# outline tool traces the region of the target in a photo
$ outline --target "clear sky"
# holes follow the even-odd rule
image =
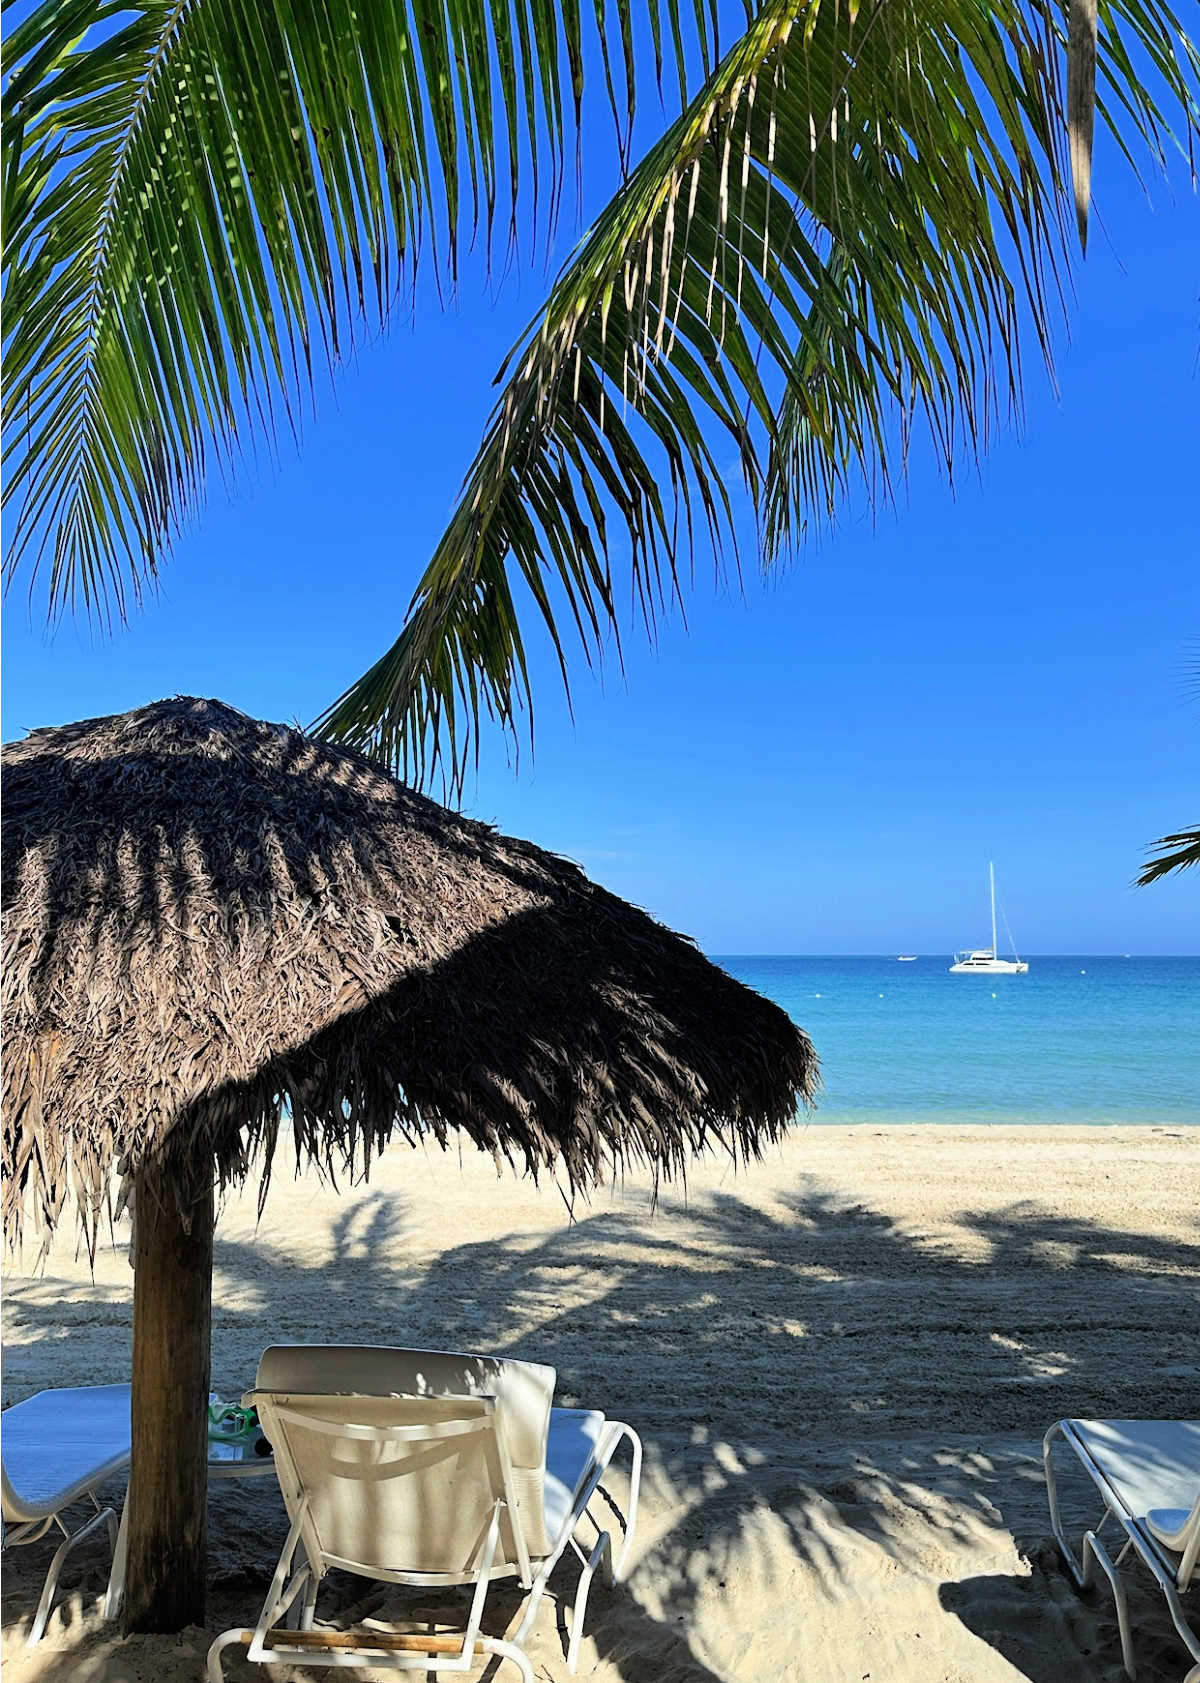
[[[536,753],[514,769],[504,743],[489,739],[466,809],[580,861],[594,876],[717,952],[939,952],[985,940],[986,866],[994,857],[1010,921],[1022,952],[1200,953],[1200,876],[1132,888],[1146,843],[1199,817],[1200,687],[1188,671],[1200,658],[1200,314],[1197,303],[1200,208],[1178,170],[1176,196],[1155,182],[1153,208],[1107,147],[1100,147],[1092,254],[1079,272],[1071,342],[1060,343],[1057,398],[1030,355],[1026,429],[1001,437],[982,470],[950,492],[918,451],[904,507],[875,521],[854,516],[786,573],[719,590],[701,567],[687,625],[668,623],[653,651],[630,632],[624,677],[612,666],[601,685],[578,663],[571,720],[548,651],[535,641]],[[385,339],[364,348],[308,423],[302,447],[219,485],[163,573],[162,595],[111,640],[69,623],[50,638],[18,586],[5,611],[4,736],[177,693],[213,694],[261,717],[310,720],[391,641],[474,451],[492,400],[491,377],[543,292],[540,276],[489,289],[480,270],[466,270],[456,306],[442,314],[432,294]]]

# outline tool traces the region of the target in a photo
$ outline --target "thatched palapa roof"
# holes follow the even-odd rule
[[[445,1140],[454,1131],[533,1170],[556,1164],[579,1186],[625,1160],[649,1160],[668,1172],[712,1142],[752,1154],[810,1098],[817,1071],[811,1044],[782,1011],[725,975],[688,942],[588,880],[575,865],[432,803],[363,758],[280,725],[257,722],[216,701],[177,698],[118,715],[36,732],[4,750],[4,1226],[9,1240],[20,1238],[23,1217],[52,1228],[72,1190],[92,1231],[114,1172],[131,1173],[152,1153],[179,1173],[181,1192],[200,1175],[238,1182],[257,1157],[269,1166],[281,1120],[290,1117],[300,1157],[362,1169],[393,1130]]]

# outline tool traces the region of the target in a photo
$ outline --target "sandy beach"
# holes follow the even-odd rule
[[[1114,1683],[1123,1675],[1111,1603],[1077,1598],[1055,1562],[1040,1471],[1040,1434],[1062,1414],[1195,1416],[1200,1396],[1197,1289],[1200,1272],[1200,1134],[1170,1128],[810,1128],[750,1170],[709,1162],[653,1205],[648,1184],[636,1179],[567,1210],[557,1186],[522,1182],[484,1160],[392,1149],[366,1184],[334,1190],[279,1163],[261,1223],[254,1188],[227,1200],[217,1227],[212,1385],[230,1398],[252,1383],[258,1354],[269,1341],[323,1339],[476,1349],[555,1363],[561,1400],[600,1408],[633,1422],[646,1438],[647,1476],[633,1575],[622,1589],[594,1589],[579,1675],[606,1683]],[[121,1643],[97,1615],[106,1565],[100,1545],[87,1545],[67,1569],[59,1608],[39,1649],[19,1646],[49,1555],[44,1543],[5,1558],[4,1653],[10,1682],[181,1683],[198,1677],[213,1632],[254,1620],[286,1526],[274,1481],[215,1486],[210,1497],[211,1594],[207,1630]],[[46,1386],[128,1379],[132,1277],[119,1232],[97,1255],[94,1278],[66,1226],[40,1275],[8,1265],[4,1305],[6,1405]],[[1180,1679],[1186,1665],[1159,1596],[1131,1572],[1143,1683]],[[388,1592],[338,1578],[318,1612],[395,1621],[431,1611],[426,1592]],[[540,1680],[567,1679],[561,1605],[548,1596],[531,1647]],[[517,1606],[513,1592],[495,1593],[488,1623],[499,1634]],[[230,1656],[229,1678],[266,1676]],[[569,1566],[557,1580],[565,1604],[574,1584]]]

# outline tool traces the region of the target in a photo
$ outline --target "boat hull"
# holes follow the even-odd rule
[[[990,960],[977,962],[956,962],[950,968],[950,974],[1011,975],[1028,973],[1029,967],[1027,963],[1019,961]]]

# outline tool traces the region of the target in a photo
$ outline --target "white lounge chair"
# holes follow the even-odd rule
[[[222,1683],[221,1652],[232,1644],[246,1644],[250,1661],[463,1673],[490,1655],[509,1660],[530,1683],[534,1672],[523,1649],[550,1574],[569,1545],[582,1563],[569,1642],[568,1669],[576,1668],[589,1585],[597,1569],[612,1583],[623,1575],[635,1526],[642,1450],[633,1428],[597,1412],[552,1408],[555,1369],[522,1361],[446,1353],[336,1346],[278,1346],[265,1351],[254,1391],[247,1395],[271,1444],[291,1527],[256,1627],[225,1631],[208,1653],[209,1683]],[[426,1635],[313,1630],[319,1584],[331,1566],[387,1583],[474,1586],[465,1632]],[[588,1512],[615,1453],[624,1440],[632,1451],[631,1494],[620,1555],[614,1562],[611,1533]],[[507,1641],[481,1633],[489,1581],[515,1575],[529,1593],[522,1618]],[[577,1537],[586,1515],[595,1539],[586,1551]]]
[[[44,1633],[61,1569],[69,1551],[104,1524],[108,1528],[110,1551],[116,1548],[117,1518],[113,1508],[101,1508],[95,1492],[108,1479],[128,1467],[130,1456],[130,1385],[71,1387],[39,1392],[0,1415],[2,1438],[2,1495],[5,1549],[35,1542],[55,1525],[64,1536],[50,1563],[39,1603],[26,1641],[36,1643]],[[66,1509],[88,1499],[96,1511],[75,1532],[70,1530],[61,1515]]]
[[[1181,1599],[1197,1577],[1200,1558],[1200,1422],[1071,1419],[1056,1422],[1045,1435],[1043,1454],[1052,1528],[1072,1577],[1081,1590],[1091,1586],[1097,1564],[1111,1587],[1116,1605],[1125,1671],[1130,1679],[1136,1678],[1133,1640],[1120,1565],[1132,1548],[1155,1577],[1164,1595],[1176,1629],[1194,1660],[1200,1662],[1200,1637],[1190,1624]],[[1063,1530],[1051,1452],[1057,1439],[1067,1443],[1096,1485],[1106,1506],[1096,1529],[1085,1532],[1078,1558]],[[1111,1518],[1122,1527],[1126,1539],[1114,1562],[1099,1534]],[[1190,1666],[1183,1683],[1200,1683],[1199,1663]]]

